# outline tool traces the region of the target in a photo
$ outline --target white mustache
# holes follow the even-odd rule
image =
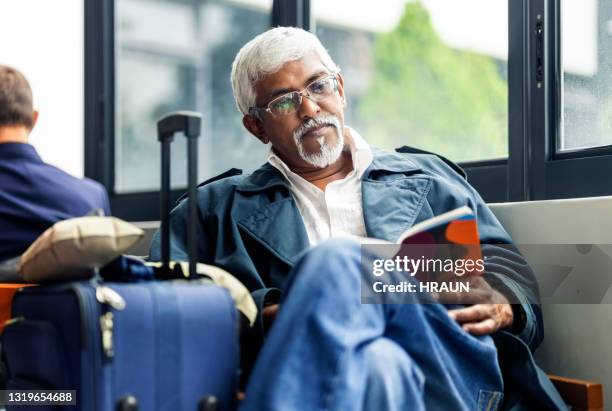
[[[327,126],[327,125],[335,127],[339,132],[340,128],[340,124],[338,119],[334,116],[330,115],[331,116],[322,116],[308,120],[296,129],[293,134],[293,138],[296,142],[302,139],[303,135],[307,133],[313,129],[322,126]]]

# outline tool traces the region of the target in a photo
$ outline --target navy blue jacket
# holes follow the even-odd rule
[[[2,143],[0,147],[0,261],[19,256],[46,229],[57,221],[87,215],[93,208],[103,209],[106,215],[110,215],[110,208],[107,194],[103,186],[93,180],[76,178],[55,167],[43,162],[32,145],[19,143]]]
[[[500,355],[500,360],[507,369],[507,382],[522,386],[519,391],[540,403],[552,408],[561,403],[558,395],[546,377],[533,362],[531,353],[540,343],[543,337],[543,326],[537,284],[533,273],[521,255],[513,247],[501,246],[511,244],[512,240],[475,190],[470,186],[459,168],[431,154],[401,153],[373,149],[374,160],[362,177],[362,200],[367,236],[394,242],[406,229],[419,222],[462,206],[469,206],[476,213],[485,263],[485,277],[515,302],[521,302],[525,318],[522,328],[511,334],[505,331],[494,337],[501,352],[512,353],[509,357]],[[278,170],[267,163],[248,176],[235,175],[202,185],[198,191],[198,261],[219,266],[233,274],[249,288],[260,308],[265,304],[265,300],[275,301],[282,291],[290,271],[303,251],[309,249],[309,242],[302,218],[290,191],[289,184]],[[171,259],[176,260],[187,260],[187,198],[171,212]],[[151,244],[150,256],[152,260],[159,260],[159,231]],[[529,374],[539,380],[521,378],[521,374]]]

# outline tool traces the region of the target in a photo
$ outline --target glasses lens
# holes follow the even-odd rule
[[[296,99],[295,93],[291,93],[282,96],[278,98],[271,102],[269,106],[274,115],[287,115],[292,113],[296,111],[299,98],[299,94]]]
[[[308,93],[314,97],[324,98],[329,96],[336,91],[335,82],[335,77],[326,77],[326,78],[316,81],[308,86]]]

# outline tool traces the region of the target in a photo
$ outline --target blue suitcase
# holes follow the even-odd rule
[[[170,145],[176,132],[183,132],[188,140],[189,227],[188,232],[189,262],[189,280],[156,281],[132,283],[105,283],[97,280],[23,289],[13,298],[12,319],[3,332],[3,351],[9,374],[8,389],[57,390],[76,390],[76,407],[65,407],[70,410],[92,411],[228,411],[236,408],[239,351],[238,344],[239,322],[233,301],[226,290],[198,280],[195,270],[197,243],[196,223],[197,139],[200,133],[201,117],[194,112],[176,112],[158,121],[158,137],[161,143],[162,165],[161,208],[162,265],[157,271],[158,278],[166,279],[176,277],[169,264],[170,164]],[[54,406],[14,406],[18,411],[53,409],[62,409]]]
[[[17,293],[12,306],[13,321],[4,330],[3,345],[10,377],[7,389],[76,390],[76,407],[65,407],[71,410],[95,411],[126,410],[159,410],[178,411],[215,410],[222,411],[234,409],[238,366],[237,319],[233,301],[225,289],[192,281],[174,281],[139,283],[102,283],[81,282],[55,286],[30,287]],[[14,409],[23,410],[28,409],[20,405]],[[34,406],[39,411],[46,407]]]

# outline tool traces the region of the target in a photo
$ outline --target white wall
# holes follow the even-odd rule
[[[30,82],[34,96],[34,107],[40,111],[39,122],[31,136],[31,142],[37,149],[44,160],[59,167],[76,176],[83,176],[84,170],[84,71],[83,67],[84,33],[84,0],[0,0],[0,64],[9,65],[23,72]]]

